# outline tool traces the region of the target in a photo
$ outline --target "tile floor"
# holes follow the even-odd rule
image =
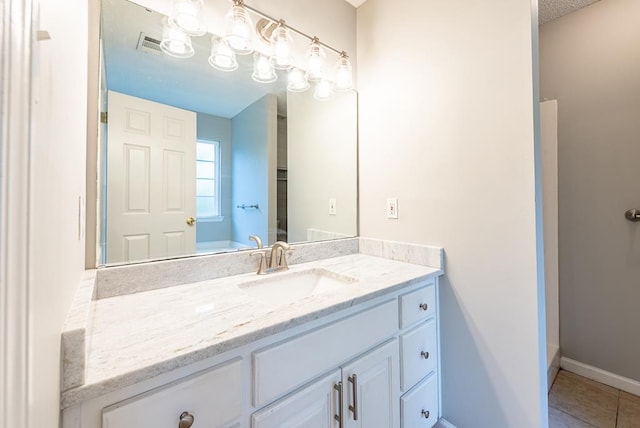
[[[640,428],[640,397],[619,390],[585,378],[567,371],[561,370],[555,380],[549,395],[549,412],[550,428]]]

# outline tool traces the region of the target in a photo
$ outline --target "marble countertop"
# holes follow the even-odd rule
[[[63,408],[136,383],[204,359],[380,296],[385,293],[442,273],[441,269],[360,254],[354,254],[290,266],[290,271],[272,273],[267,276],[274,277],[317,268],[357,279],[335,292],[313,295],[289,304],[274,306],[261,301],[239,288],[238,284],[262,279],[254,273],[244,274],[91,301],[90,328],[87,333],[87,351],[83,385],[63,392],[60,403]]]

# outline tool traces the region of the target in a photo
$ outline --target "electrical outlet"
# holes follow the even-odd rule
[[[386,205],[387,218],[390,219],[398,219],[398,203],[397,198],[387,198]]]
[[[329,215],[337,215],[336,203],[336,199],[334,198],[330,198],[329,201]]]

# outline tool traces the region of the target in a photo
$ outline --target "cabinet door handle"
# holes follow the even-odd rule
[[[189,428],[193,425],[194,421],[194,416],[192,415],[188,412],[183,412],[180,416],[180,418],[178,428]]]
[[[338,384],[334,384],[334,389],[339,392],[338,393],[338,414],[334,415],[334,419],[339,422],[339,428],[343,428],[343,415],[342,411],[343,405],[343,384],[341,380]]]
[[[421,303],[420,305],[419,303],[419,308],[424,311],[427,311],[428,309],[428,304],[426,303]]]
[[[354,421],[358,421],[358,408],[357,389],[358,391],[357,382],[357,376],[358,375],[354,374],[353,375],[348,377],[348,381],[352,384],[352,388],[354,404],[353,405],[349,405],[349,410],[353,412],[353,417]]]
[[[428,359],[430,355],[428,351],[422,351],[421,354],[420,354],[423,359]]]
[[[430,412],[428,410],[424,410],[424,408],[421,412],[421,414],[425,419],[429,419],[430,415]]]

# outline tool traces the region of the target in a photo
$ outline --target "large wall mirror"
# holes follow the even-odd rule
[[[256,247],[249,235],[258,235],[267,246],[278,240],[295,243],[357,236],[357,94],[353,91],[336,91],[330,99],[317,100],[312,90],[301,92],[287,92],[286,71],[278,71],[278,79],[270,84],[252,81],[253,57],[237,55],[239,68],[232,72],[219,71],[210,66],[211,34],[191,38],[195,54],[187,59],[173,58],[159,49],[165,15],[154,10],[126,0],[101,0],[101,110],[106,113],[99,134],[99,264],[118,264],[217,252],[234,251]],[[210,0],[227,5],[227,0]]]

